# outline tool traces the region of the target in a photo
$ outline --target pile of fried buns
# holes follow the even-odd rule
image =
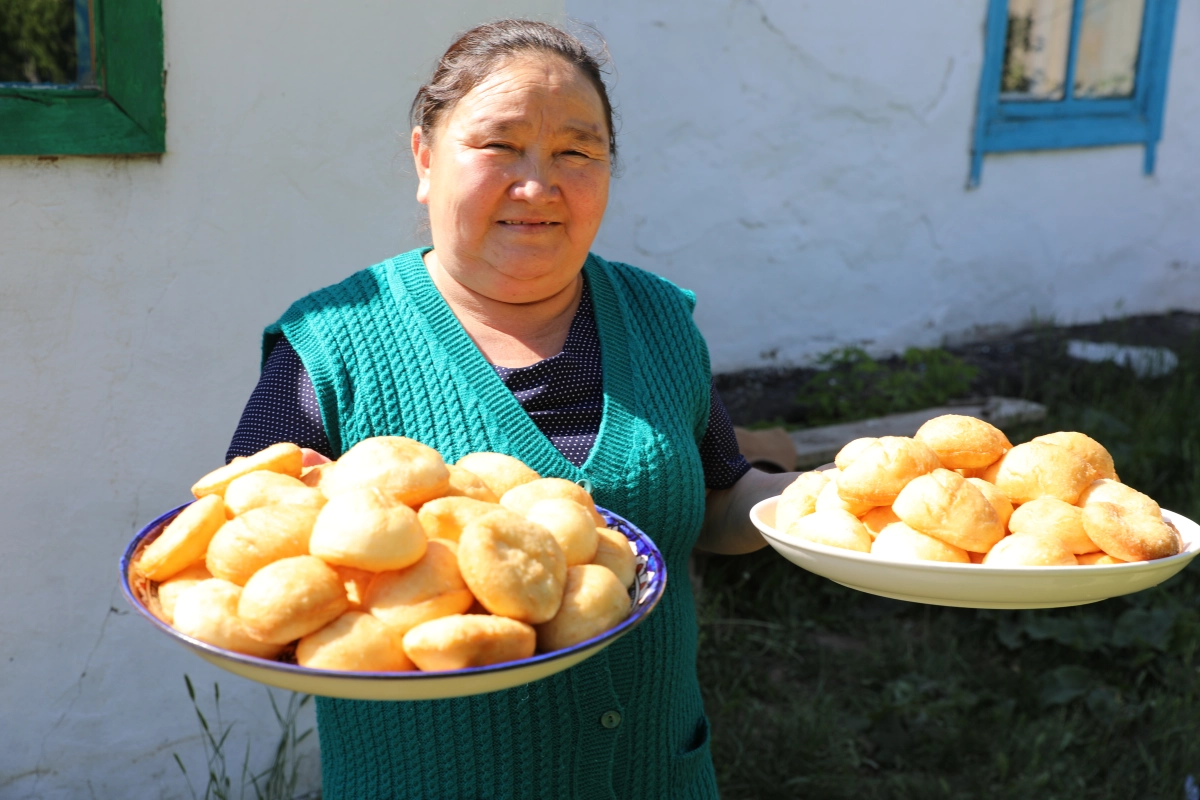
[[[956,562],[1006,567],[1104,565],[1163,558],[1181,553],[1184,541],[1153,499],[1120,482],[1110,455],[1102,445],[1080,432],[1056,432],[1014,447],[994,425],[970,416],[944,415],[926,422],[913,437],[862,438],[848,443],[837,455],[834,469],[802,473],[783,493],[776,508],[776,530],[791,537],[895,560]]]
[[[575,645],[614,627],[629,615],[637,560],[627,537],[606,527],[587,491],[569,480],[542,477],[519,460],[503,454],[478,452],[448,466],[436,450],[405,437],[375,437],[359,442],[336,461],[305,468],[299,446],[280,443],[209,473],[191,488],[195,498],[137,557],[132,571],[145,586],[151,610],[183,634],[230,651],[322,669],[352,671],[444,671],[502,663]]]

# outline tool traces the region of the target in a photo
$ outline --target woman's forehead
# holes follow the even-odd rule
[[[563,60],[554,56],[524,55],[510,59],[477,85],[458,102],[450,115],[453,122],[500,133],[511,132],[550,121],[531,117],[531,111],[538,117],[550,115],[556,128],[582,139],[596,139],[603,144],[607,142],[604,106],[596,89],[580,70]]]

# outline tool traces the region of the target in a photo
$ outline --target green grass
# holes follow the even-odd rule
[[[747,556],[710,559],[701,604],[700,676],[713,726],[713,753],[724,798],[1113,798],[1182,798],[1187,775],[1200,775],[1200,577],[1195,566],[1152,590],[1087,606],[1034,612],[984,611],[923,606],[860,594],[803,571],[768,550]],[[1140,382],[1120,367],[1074,363],[1061,358],[1061,343],[1048,331],[1045,346],[1002,391],[1047,403],[1049,419],[1007,431],[1015,443],[1052,430],[1082,430],[1108,446],[1123,480],[1189,517],[1200,518],[1200,426],[1194,421],[1200,370],[1200,343],[1179,343],[1180,367],[1167,378]]]

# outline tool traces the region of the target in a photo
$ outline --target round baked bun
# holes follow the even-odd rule
[[[914,438],[928,445],[947,469],[974,469],[986,467],[998,460],[1009,447],[1007,438],[998,428],[983,420],[968,416],[950,414],[933,418],[919,428]]]
[[[614,573],[623,586],[628,587],[632,586],[636,578],[636,570],[637,560],[629,540],[619,532],[605,528],[597,528],[597,551],[591,563],[607,568]]]
[[[461,496],[488,503],[499,503],[499,498],[480,477],[466,469],[456,465],[446,465],[450,475],[449,484],[445,496]]]
[[[1070,450],[1090,464],[1096,472],[1096,477],[1104,479],[1117,479],[1112,455],[1098,442],[1082,433],[1076,432],[1056,432],[1036,437],[1032,441],[1045,443],[1063,447]]]
[[[1004,530],[994,508],[979,488],[957,473],[947,469],[939,468],[908,483],[893,503],[892,509],[903,522],[915,530],[962,549],[974,552],[987,552],[1004,537]]]
[[[494,512],[501,508],[498,504],[479,500],[465,496],[447,496],[429,501],[422,505],[418,513],[418,519],[428,538],[437,538],[458,541],[464,526],[472,520]]]
[[[362,440],[352,447],[337,460],[336,465],[321,481],[321,490],[330,498],[356,489],[375,488],[394,499],[411,507],[443,495],[448,490],[450,474],[438,451],[410,438],[395,436],[382,436]]]
[[[356,611],[347,611],[325,627],[300,639],[296,648],[296,663],[307,668],[346,671],[389,672],[414,670],[415,666],[402,649],[402,637],[369,614]]]
[[[325,506],[316,518],[309,543],[309,553],[330,564],[357,568],[374,572],[401,569],[417,562],[425,553],[427,538],[414,510],[376,487],[349,490],[336,494]]]
[[[1099,551],[1100,547],[1087,536],[1082,523],[1082,509],[1052,497],[1042,497],[1024,504],[1014,511],[1009,526],[1012,533],[1039,536],[1055,536],[1074,554],[1078,555]]]
[[[422,671],[442,671],[484,666],[528,658],[534,654],[537,640],[534,628],[519,621],[503,617],[471,614],[444,617],[421,624],[404,634],[403,643],[405,652]]]
[[[228,485],[224,495],[227,516],[232,517],[256,508],[277,503],[310,504],[319,508],[324,505],[326,498],[319,490],[308,486],[299,479],[279,473],[259,470],[237,478]]]
[[[166,527],[158,537],[145,548],[136,564],[136,569],[152,581],[163,581],[203,559],[213,538],[226,521],[224,502],[220,496],[215,494],[203,497],[186,507]]]
[[[317,507],[275,504],[250,510],[225,523],[213,537],[206,554],[206,565],[212,576],[243,586],[253,574],[263,567],[279,559],[308,554],[309,538],[318,513]]]
[[[1013,448],[987,470],[983,478],[995,484],[1015,506],[1047,495],[1071,504],[1075,504],[1083,491],[1095,478],[1094,470],[1087,462],[1068,449],[1043,442],[1027,442]]]
[[[303,469],[303,453],[296,444],[284,442],[272,445],[250,456],[236,459],[230,463],[207,474],[193,485],[192,492],[197,499],[210,494],[223,494],[230,483],[237,478],[255,471],[262,470],[281,473],[298,479]]]
[[[1157,502],[1148,496],[1114,479],[1099,479],[1090,484],[1081,494],[1076,504],[1082,508],[1096,502],[1114,503],[1131,511],[1135,510],[1151,517],[1161,517],[1161,509]]]
[[[237,609],[242,589],[237,585],[215,578],[199,582],[182,592],[175,601],[173,627],[182,633],[205,643],[231,651],[263,658],[274,658],[282,649],[282,645],[262,642],[250,636],[238,614]]]
[[[586,508],[593,519],[593,525],[602,526],[606,523],[595,509],[595,505],[589,493],[580,486],[568,480],[559,478],[539,478],[508,490],[500,499],[501,505],[523,516],[538,502],[549,499],[569,499]]]
[[[591,513],[583,506],[573,500],[562,498],[550,498],[534,503],[525,514],[526,518],[541,525],[550,531],[564,552],[568,567],[590,563],[595,556],[598,545],[597,529]]]
[[[995,485],[977,477],[966,477],[967,482],[979,489],[995,510],[1002,527],[1007,531],[1009,522],[1014,509],[1012,504],[1009,500]]]
[[[631,606],[629,595],[625,588],[611,571],[601,566],[587,564],[568,568],[562,604],[557,614],[549,621],[536,626],[538,649],[544,653],[572,646],[598,635],[614,627],[628,616]]]
[[[158,585],[157,590],[157,595],[163,618],[169,623],[173,621],[174,609],[178,597],[185,591],[200,582],[213,578],[202,560],[184,569]]]
[[[983,565],[997,567],[1054,566],[1074,566],[1078,563],[1075,557],[1060,540],[1054,537],[1019,535],[1010,535],[994,546],[983,559]]]
[[[318,630],[348,610],[348,601],[343,583],[337,573],[320,559],[313,556],[305,555],[280,560],[267,565],[253,575],[246,583],[238,603],[237,612],[251,637],[263,642],[282,645]]]
[[[1082,522],[1087,535],[1103,552],[1125,561],[1145,561],[1176,555],[1182,551],[1182,542],[1176,530],[1165,522],[1161,516],[1147,513],[1141,508],[1125,506],[1107,502],[1094,501],[1088,503],[1082,510]]]
[[[455,465],[481,478],[483,482],[497,498],[501,498],[507,491],[520,485],[540,478],[539,474],[514,457],[498,453],[480,452],[470,454],[460,459]]]
[[[842,474],[838,471],[832,470],[821,474],[828,475],[828,480],[817,495],[814,511],[822,511],[837,510],[844,511],[856,517],[863,515],[876,506],[863,503],[846,500],[840,494],[838,490],[838,481]],[[777,529],[786,530],[786,528],[781,528],[777,525]]]
[[[790,536],[823,545],[861,552],[870,552],[872,540],[866,528],[861,521],[847,511],[835,509],[817,511],[793,522],[783,533]]]
[[[851,441],[842,447],[835,457],[834,462],[838,470],[844,470],[868,447],[879,440],[875,437],[863,437]]]
[[[861,516],[860,519],[874,540],[886,526],[901,521],[890,506],[882,506],[873,508]]]
[[[903,437],[882,437],[866,447],[837,478],[838,493],[844,501],[867,508],[891,505],[900,492],[911,480],[941,467],[941,463],[935,453],[923,442]]]
[[[505,509],[474,520],[465,527],[459,539],[458,561],[462,576],[474,596],[492,613],[531,624],[539,624],[554,617],[561,602],[567,567],[565,555],[555,538],[546,528]]]
[[[446,540],[433,539],[429,541],[424,557],[415,564],[403,570],[382,572],[376,575],[367,590],[363,608],[401,636],[417,625],[437,618],[466,612],[475,601],[460,573],[458,564],[456,543]]]
[[[875,538],[870,550],[871,554],[882,558],[900,561],[937,561],[953,563],[971,563],[967,551],[915,530],[902,522],[895,522],[884,527]]]
[[[823,472],[812,471],[801,473],[782,493],[776,506],[775,517],[775,529],[784,531],[794,520],[812,513],[816,510],[816,502],[821,491],[829,481],[829,477]]]

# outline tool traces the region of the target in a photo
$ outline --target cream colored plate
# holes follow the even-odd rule
[[[977,608],[1017,609],[1047,608],[1085,604],[1150,588],[1175,575],[1200,553],[1200,525],[1176,513],[1164,510],[1162,515],[1177,527],[1184,541],[1184,551],[1176,556],[1152,561],[1113,565],[1062,567],[988,567],[980,565],[931,562],[899,562],[857,552],[825,546],[786,536],[774,530],[775,510],[779,497],[758,502],[749,513],[752,521],[773,548],[794,564],[852,589],[894,599],[937,605]]]

